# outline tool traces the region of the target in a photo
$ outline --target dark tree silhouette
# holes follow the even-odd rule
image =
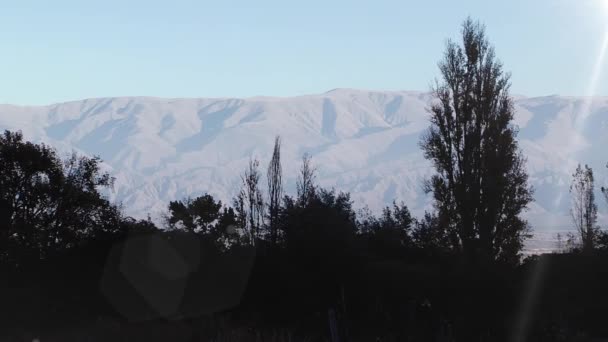
[[[111,177],[99,171],[99,160],[73,156],[61,162],[48,147],[23,142],[20,134],[7,133],[0,137],[0,254],[3,259],[0,263],[0,321],[12,323],[0,330],[0,340],[13,340],[25,330],[33,331],[43,340],[79,339],[118,340],[127,335],[137,340],[220,340],[293,341],[335,339],[345,340],[405,340],[506,341],[514,317],[520,317],[519,304],[530,292],[530,282],[542,271],[544,281],[533,281],[539,288],[535,308],[524,316],[532,321],[529,339],[544,341],[567,340],[578,331],[590,332],[590,336],[606,336],[604,317],[606,279],[600,273],[607,265],[606,253],[571,253],[530,258],[516,268],[497,263],[483,269],[465,262],[450,247],[461,245],[459,230],[445,228],[455,224],[445,209],[415,220],[404,203],[387,206],[377,218],[368,209],[355,216],[349,194],[324,189],[315,184],[309,157],[305,159],[300,198],[282,197],[277,224],[281,232],[277,248],[272,248],[267,236],[246,229],[244,237],[234,228],[264,226],[257,163],[251,162],[243,177],[245,187],[235,201],[235,208],[224,207],[209,195],[170,203],[168,219],[173,229],[159,230],[152,221],[120,217],[118,207],[110,205],[97,190],[111,184]],[[175,303],[171,315],[162,320],[150,303]],[[605,235],[597,239],[596,247],[607,249],[608,239]],[[127,322],[137,317],[152,319],[148,322]],[[22,262],[28,254],[36,259]],[[75,322],[81,323],[82,329],[74,329]]]
[[[604,187],[603,185],[600,189],[608,205],[608,188]],[[608,169],[608,164],[606,166]]]
[[[392,212],[390,207],[386,207],[383,211],[383,222],[395,223],[394,224],[395,229],[401,232],[406,236],[409,236],[414,222],[414,218],[408,208],[403,202],[399,203],[393,200]],[[385,227],[389,225],[385,223]]]
[[[186,231],[190,233],[197,233],[199,238],[204,238],[208,241],[212,242],[219,250],[226,251],[232,247],[241,244],[241,238],[237,229],[240,225],[238,217],[233,208],[222,206],[222,201],[217,201],[208,193],[194,199],[188,199],[184,201],[172,201],[169,205],[169,213],[166,218],[167,225],[170,231]]]
[[[242,184],[242,188],[234,199],[234,203],[236,211],[237,221],[242,224],[242,227],[245,231],[247,237],[252,245],[256,245],[256,241],[260,236],[260,229],[263,225],[264,213],[264,201],[262,192],[260,188],[260,180],[259,161],[256,159],[251,159],[247,168],[241,178]]]
[[[429,252],[446,251],[450,249],[454,244],[451,240],[447,230],[443,228],[438,217],[432,213],[426,212],[425,213],[422,219],[417,220],[412,233],[412,237],[416,246],[422,250]]]
[[[297,194],[297,198],[301,203],[305,203],[314,196],[315,192],[315,188],[316,168],[312,165],[311,160],[311,154],[305,153],[302,159],[302,163],[298,177],[296,182]]]
[[[228,207],[224,207],[218,219],[214,232],[214,236],[215,236],[219,246],[222,248],[228,248],[239,245],[241,241],[240,237],[238,233],[237,229],[239,225],[238,217],[233,208]]]
[[[279,214],[281,206],[281,200],[283,195],[282,172],[280,152],[281,144],[280,136],[275,137],[275,143],[272,157],[267,170],[268,196],[268,225],[271,243],[276,245],[278,236],[278,226]]]
[[[379,218],[374,217],[367,207],[358,214],[358,230],[368,241],[370,250],[377,255],[396,256],[410,247],[412,247],[412,238],[411,234],[415,221],[406,205],[402,203],[398,204],[394,201],[392,207],[388,206],[383,209],[382,214]]]
[[[374,216],[372,212],[367,205],[359,210],[357,214],[357,224],[358,232],[363,235],[370,234],[374,234],[379,228],[379,219]]]
[[[59,158],[55,150],[43,144],[37,144],[23,141],[22,133],[5,131],[0,138],[0,205],[0,227],[1,231],[0,236],[0,259],[25,258],[34,260],[44,258],[53,253],[76,246],[86,240],[101,234],[113,233],[120,230],[120,210],[99,193],[99,189],[112,187],[113,179],[106,173],[100,172],[100,158],[79,157],[74,154],[64,161]]]
[[[208,193],[194,199],[187,199],[184,201],[171,201],[169,204],[169,216],[167,220],[169,227],[174,229],[178,227],[182,227],[191,232],[210,233],[220,216],[222,207],[221,201],[217,201]]]
[[[433,162],[436,172],[427,184],[427,190],[433,193],[439,217],[448,219],[445,227],[458,237],[456,248],[462,249],[468,257],[495,260],[516,261],[529,230],[528,223],[519,216],[532,199],[532,190],[528,185],[528,177],[525,170],[525,161],[518,147],[516,139],[517,130],[512,123],[514,113],[512,100],[509,95],[509,75],[504,73],[500,62],[496,60],[494,50],[487,41],[484,26],[467,19],[462,26],[462,45],[448,41],[444,59],[439,65],[443,81],[437,83],[433,90],[436,100],[430,108],[431,125],[420,144],[426,158]]]
[[[339,288],[342,283],[349,264],[353,261],[353,245],[357,230],[355,213],[352,207],[352,202],[348,193],[337,193],[332,190],[318,189],[303,206],[300,202],[287,197],[285,201],[285,207],[282,214],[283,216],[285,243],[288,259],[293,270],[297,272],[292,282],[294,287],[299,289],[298,294],[301,298],[292,298],[303,307],[309,307],[315,303],[319,305],[335,305],[339,297]]]
[[[572,206],[570,211],[574,225],[579,235],[583,250],[588,251],[594,249],[600,232],[597,223],[597,216],[598,208],[595,202],[595,194],[593,170],[585,164],[584,168],[579,164],[574,174],[570,189],[570,193],[572,197]]]

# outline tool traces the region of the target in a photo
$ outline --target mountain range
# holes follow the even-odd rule
[[[350,89],[336,89],[325,93],[293,97],[209,98],[169,98],[135,97],[98,98],[41,106],[0,105],[0,129],[21,130],[27,140],[49,143],[62,154],[75,152],[90,156],[97,155],[104,159],[103,167],[116,178],[115,187],[107,194],[112,200],[123,203],[126,213],[135,217],[160,217],[170,201],[208,192],[228,204],[238,190],[241,175],[251,157],[260,159],[263,175],[271,155],[275,135],[281,135],[283,169],[286,192],[294,194],[296,177],[303,153],[311,153],[319,185],[350,192],[356,208],[367,206],[375,213],[394,200],[404,201],[417,216],[432,208],[430,197],[423,192],[422,182],[433,173],[430,163],[424,159],[418,145],[421,135],[429,125],[427,108],[433,100],[432,93],[416,91],[374,91]],[[535,189],[535,200],[525,214],[537,233],[570,228],[569,207],[569,183],[578,162],[594,167],[601,224],[605,220],[608,206],[598,189],[608,181],[608,150],[608,97],[577,97],[557,96],[535,97],[515,96],[515,123],[519,128],[519,143],[526,157],[531,183]]]

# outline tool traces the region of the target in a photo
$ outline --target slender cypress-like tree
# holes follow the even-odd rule
[[[307,153],[303,155],[302,161],[302,165],[297,180],[296,184],[297,188],[297,193],[298,201],[303,205],[307,203],[314,196],[315,192],[315,188],[316,168],[312,166],[310,154]]]
[[[433,162],[436,172],[427,183],[427,190],[433,193],[438,216],[451,237],[451,241],[468,256],[485,260],[506,260],[515,262],[529,231],[528,223],[519,216],[532,199],[533,190],[528,184],[528,176],[525,170],[525,160],[521,153],[516,139],[517,129],[512,123],[514,112],[512,99],[509,95],[509,75],[504,73],[502,64],[496,60],[494,50],[487,40],[484,27],[468,18],[462,26],[462,45],[448,41],[444,57],[439,64],[442,80],[437,82],[433,90],[435,99],[429,111],[431,126],[423,137],[420,144],[426,158]]]
[[[275,139],[273,154],[267,170],[268,196],[268,224],[270,236],[270,240],[272,244],[276,244],[278,236],[278,222],[281,203],[281,199],[283,195],[282,172],[280,152],[281,146],[281,140],[278,135]]]

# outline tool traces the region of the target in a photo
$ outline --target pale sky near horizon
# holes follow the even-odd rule
[[[441,57],[447,38],[457,38],[462,22],[468,15],[485,23],[488,35],[507,71],[512,73],[512,93],[529,96],[558,95],[608,95],[608,61],[598,61],[608,28],[608,0],[454,0],[436,1],[381,0],[235,1],[181,1],[124,0],[86,1],[75,0],[25,1],[3,2],[0,9],[0,103],[38,105],[94,97],[119,96],[204,97],[290,96],[323,92],[335,88],[356,88],[380,90],[428,90],[432,80],[438,76],[437,63]]]

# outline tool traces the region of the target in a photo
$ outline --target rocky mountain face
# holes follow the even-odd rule
[[[75,152],[102,157],[105,166],[116,178],[116,184],[109,197],[123,203],[126,213],[137,217],[160,216],[169,201],[208,192],[228,203],[237,190],[241,175],[250,157],[257,157],[264,169],[270,158],[275,135],[281,135],[284,178],[287,192],[294,193],[296,176],[303,153],[311,153],[320,185],[350,192],[356,207],[368,206],[374,212],[395,200],[404,201],[417,216],[431,208],[430,198],[423,192],[422,181],[432,173],[431,165],[424,160],[418,145],[420,135],[428,126],[427,108],[432,98],[429,93],[409,91],[370,91],[347,89],[337,89],[321,94],[286,98],[260,97],[242,99],[228,98],[205,98],[173,99],[141,97],[100,98],[42,106],[0,105],[0,129],[21,130],[27,140],[52,144],[62,153]],[[516,123],[520,129],[520,144],[526,156],[532,184],[536,190],[534,201],[526,215],[537,232],[570,228],[568,186],[577,163],[590,164],[596,173],[600,211],[608,207],[599,193],[599,187],[606,183],[608,172],[605,166],[608,161],[608,98],[589,98],[551,96],[535,98],[516,97]]]

